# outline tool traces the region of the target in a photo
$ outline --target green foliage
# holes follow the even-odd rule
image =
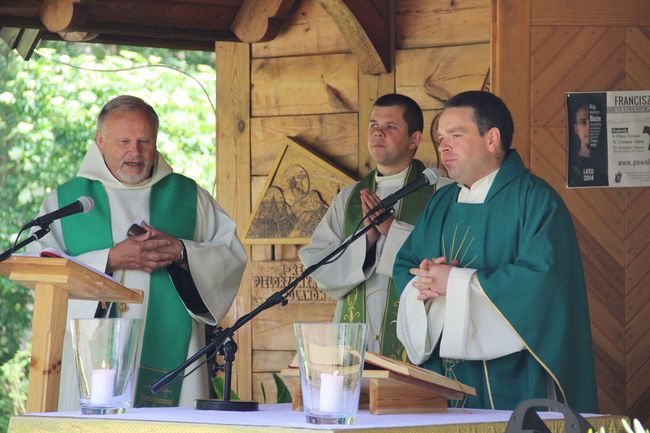
[[[277,403],[291,403],[292,399],[291,395],[286,385],[282,379],[277,373],[273,373],[273,378],[275,382],[277,391]]]
[[[280,376],[276,373],[272,373],[276,389],[276,403],[291,403],[292,399],[291,395],[286,385]],[[262,393],[263,403],[269,403],[266,393],[264,382],[260,382],[261,389]]]
[[[212,98],[215,93],[214,53],[173,51],[161,49],[47,42],[41,45],[28,63],[0,42],[0,204],[0,251],[12,246],[20,226],[35,216],[44,197],[59,184],[75,175],[88,146],[94,142],[96,116],[104,103],[121,93],[142,97],[155,108],[160,118],[158,148],[175,170],[192,178],[209,191],[214,191],[215,161],[215,113],[206,95],[197,82],[180,72],[162,67],[139,68],[147,64],[167,64],[192,75],[206,87],[206,92]],[[7,381],[4,366],[15,360],[19,349],[28,340],[31,321],[32,296],[30,291],[0,277],[0,382]],[[16,409],[8,395],[0,390],[0,420],[12,413]],[[65,65],[61,63],[102,71],[135,68],[139,69],[120,72],[93,72]],[[4,431],[0,421],[0,432]]]
[[[24,404],[24,397],[27,391],[27,381],[30,359],[30,348],[28,344],[26,349],[17,351],[11,360],[5,363],[0,366],[0,393],[4,396],[0,401],[0,431],[6,431],[10,415],[18,413],[24,413],[25,409]]]
[[[225,382],[224,378],[221,376],[212,376],[212,384],[218,399],[223,400],[224,396]],[[236,392],[231,389],[230,394],[230,400],[240,400],[240,399]]]

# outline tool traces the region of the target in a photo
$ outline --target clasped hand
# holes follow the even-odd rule
[[[119,269],[141,270],[150,274],[158,268],[170,265],[173,261],[178,259],[183,247],[181,241],[144,223],[142,223],[147,232],[140,235],[132,236],[117,244],[109,251],[108,261],[106,271],[109,274]]]
[[[418,268],[411,268],[410,273],[419,278],[412,284],[420,293],[416,299],[423,301],[441,296],[445,296],[447,291],[447,285],[450,271],[453,267],[458,265],[458,260],[454,260],[448,265],[445,256],[432,259],[423,259]]]
[[[366,232],[367,244],[368,248],[373,247],[381,235],[387,236],[389,230],[395,218],[390,215],[385,221]],[[364,216],[373,208],[379,204],[381,200],[376,194],[368,189],[364,189],[360,191],[360,195],[362,207],[362,211]],[[370,215],[363,220],[364,226],[370,225],[372,220],[378,217],[385,210],[382,209]]]

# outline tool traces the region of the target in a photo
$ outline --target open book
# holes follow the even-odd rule
[[[414,365],[409,363],[386,357],[373,352],[365,352],[364,377],[373,375],[368,373],[374,370],[383,370],[418,381],[427,383],[441,387],[445,389],[475,396],[476,392],[475,388],[469,386],[440,374]],[[298,355],[296,355],[288,367],[293,368],[298,368],[299,364]]]
[[[90,266],[77,258],[69,255],[62,251],[51,247],[47,247],[40,251],[28,253],[21,253],[13,254],[13,256],[34,257],[40,257],[63,258],[75,263],[103,277],[119,283],[115,278],[95,268]]]
[[[364,368],[368,369],[369,365],[373,367],[383,369],[402,375],[457,391],[475,396],[476,392],[475,388],[464,384],[456,380],[447,377],[436,372],[419,367],[412,364],[383,356],[373,352],[366,352],[365,357],[365,364]]]

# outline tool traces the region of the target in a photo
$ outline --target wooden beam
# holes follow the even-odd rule
[[[319,0],[320,3],[333,20],[349,44],[352,51],[357,58],[364,74],[379,74],[386,73],[392,70],[391,57],[391,46],[390,35],[395,33],[391,29],[394,25],[394,19],[389,19],[389,0]]]
[[[252,0],[244,0],[235,17],[231,26],[232,30],[241,41],[251,43],[269,41],[277,36],[283,25],[285,20],[289,15],[296,1],[297,0],[270,0],[266,1]]]
[[[39,13],[40,19],[49,31],[57,33],[65,31],[69,29],[75,29],[81,27],[85,24],[87,17],[89,1],[79,0],[42,0],[41,7]]]
[[[213,50],[215,41],[236,41],[235,36],[229,31],[223,31],[204,29],[170,28],[154,26],[140,25],[129,25],[117,23],[112,24],[108,23],[101,23],[89,22],[82,28],[70,29],[76,31],[111,35],[131,36],[139,38],[167,39],[172,40],[182,39],[188,41],[203,41],[212,43]]]
[[[40,36],[42,31],[38,29],[24,29],[20,36],[16,46],[16,50],[26,62],[30,59],[33,52],[37,45],[40,40]]]
[[[41,4],[41,0],[22,0],[20,1],[4,1],[0,2],[0,14],[4,17],[22,17],[37,18]]]
[[[2,27],[0,30],[0,38],[7,44],[10,49],[15,49],[19,40],[21,34],[23,30],[22,28],[6,27]]]
[[[251,213],[251,167],[250,100],[251,75],[250,45],[245,43],[217,42],[215,47],[217,86],[216,90],[217,116],[217,195],[219,203],[236,222],[241,239],[243,228]],[[238,356],[234,366],[233,382],[241,399],[250,399],[252,395],[252,326],[248,324],[237,331],[235,338],[238,345]],[[236,319],[251,311],[252,299],[250,261],[245,270],[235,302],[222,322],[224,326],[232,325]],[[247,257],[251,257],[251,248],[246,246]]]
[[[40,29],[45,30],[45,27],[42,23],[38,17],[16,17],[12,16],[0,15],[0,27],[28,28],[36,28]]]
[[[197,40],[177,38],[178,39],[167,39],[152,37],[126,35],[104,34],[99,34],[96,38],[84,42],[106,44],[139,46],[148,47],[165,48],[183,50],[190,50],[214,52],[214,40]],[[62,39],[59,34],[48,32],[44,32],[40,38],[44,40],[50,40],[61,41]]]
[[[492,30],[492,62],[491,66],[492,92],[502,98],[507,105],[513,117],[515,125],[515,131],[512,144],[517,150],[525,165],[530,168],[532,135],[531,122],[531,1],[509,0],[492,0],[493,13]]]
[[[370,115],[375,102],[382,95],[395,92],[396,87],[395,74],[394,69],[387,73],[375,75],[365,74],[360,65],[358,79],[358,158],[358,173],[360,177],[365,175],[375,168],[375,164],[370,154],[368,147],[368,127]],[[395,26],[391,24],[390,29],[392,33],[389,34],[390,48],[390,63],[395,64],[394,56],[395,50],[394,36]],[[389,0],[388,18],[389,22],[394,22],[396,14],[395,15],[396,0]]]

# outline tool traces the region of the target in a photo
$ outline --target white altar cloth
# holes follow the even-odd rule
[[[366,410],[358,412],[355,425],[316,425],[307,423],[303,411],[292,411],[289,403],[275,405],[260,405],[260,411],[254,412],[209,411],[196,410],[192,408],[152,408],[130,409],[126,414],[112,415],[82,415],[79,411],[28,414],[12,418],[9,428],[9,433],[20,433],[33,430],[27,428],[30,419],[34,423],[33,427],[43,428],[43,422],[49,420],[55,425],[59,425],[64,419],[75,427],[74,431],[100,431],[101,429],[83,429],[79,426],[94,424],[107,426],[116,421],[128,431],[136,431],[134,423],[144,426],[149,424],[151,433],[160,433],[160,424],[175,431],[182,426],[201,425],[205,427],[212,425],[219,428],[200,431],[261,431],[260,427],[268,432],[279,428],[283,431],[358,431],[384,429],[399,431],[415,426],[419,432],[423,426],[450,426],[499,423],[505,423],[500,431],[505,430],[505,426],[510,418],[512,411],[467,409],[449,409],[448,413],[426,414],[399,414],[371,415]],[[553,412],[539,412],[540,418],[547,420],[562,419],[562,414]],[[591,418],[590,423],[601,415],[584,415]],[[66,431],[62,428],[48,428],[48,431]],[[604,417],[616,423],[621,424],[615,417]],[[468,428],[460,431],[473,431]],[[116,431],[112,426],[111,431]]]

